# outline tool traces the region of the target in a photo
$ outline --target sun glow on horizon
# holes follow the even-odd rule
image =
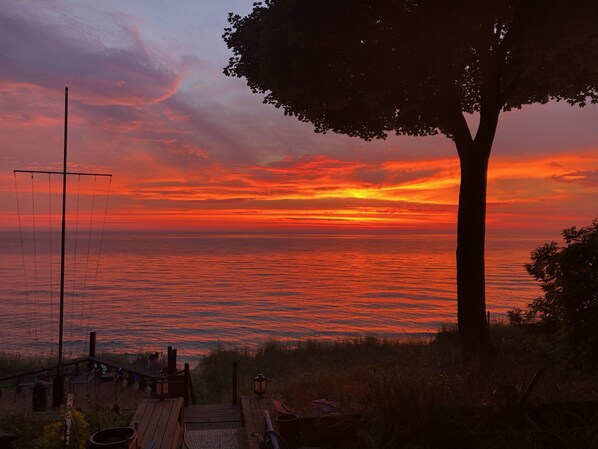
[[[116,178],[112,187],[107,225],[108,229],[269,229],[332,229],[336,228],[454,230],[458,203],[459,177],[458,161],[445,158],[409,162],[391,161],[380,163],[352,163],[317,155],[297,161],[287,158],[283,162],[287,167],[255,166],[232,170],[222,166],[207,168],[204,172],[173,168],[154,177],[152,171],[144,170],[124,178]],[[577,153],[564,153],[547,156],[495,157],[490,160],[488,196],[488,228],[537,227],[542,217],[550,216],[552,212],[545,209],[548,204],[577,197],[593,198],[598,192],[598,150],[588,149]],[[5,227],[15,226],[16,215],[8,214]],[[153,166],[154,162],[145,155],[139,164]],[[375,173],[377,179],[364,182],[369,173]],[[86,186],[81,194],[90,195],[91,186]],[[74,195],[75,183],[71,179],[70,193]],[[563,220],[576,218],[563,215]],[[44,187],[39,191],[42,198]]]

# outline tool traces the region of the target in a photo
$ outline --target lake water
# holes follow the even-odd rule
[[[106,233],[102,241],[93,234],[90,239],[70,233],[65,278],[65,356],[77,356],[85,352],[87,335],[93,330],[98,332],[98,349],[124,352],[165,350],[171,344],[185,360],[194,360],[218,345],[251,346],[269,339],[294,340],[308,337],[341,338],[368,335],[392,336],[433,332],[442,325],[456,321],[455,237],[443,235],[217,235],[149,233]],[[3,350],[50,354],[57,351],[60,260],[59,235],[46,233],[18,233],[1,233],[0,292],[0,339]],[[523,307],[541,291],[523,268],[531,250],[548,240],[527,236],[489,236],[487,240],[487,303],[493,317],[504,317],[507,310],[517,306]]]

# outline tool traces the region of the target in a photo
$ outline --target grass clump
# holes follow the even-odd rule
[[[8,353],[0,352],[0,377],[11,375],[15,373],[28,371],[47,366],[55,365],[57,361],[47,356],[24,355],[15,353]]]
[[[213,351],[205,357],[195,374],[194,385],[199,385],[200,401],[204,403],[217,402],[230,402],[232,393],[231,386],[232,365],[235,360],[238,364],[239,394],[253,394],[253,379],[258,373],[262,373],[268,377],[268,392],[280,395],[292,406],[299,410],[310,409],[312,399],[324,398],[335,399],[345,409],[357,406],[356,398],[361,397],[367,388],[368,380],[373,370],[408,359],[412,362],[425,344],[420,342],[404,343],[399,341],[368,337],[359,339],[336,341],[329,341],[312,339],[293,343],[272,341],[267,342],[254,351],[246,349],[238,350],[219,348]]]

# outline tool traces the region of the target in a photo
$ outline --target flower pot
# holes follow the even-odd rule
[[[137,432],[132,427],[113,427],[98,431],[91,436],[88,442],[88,449],[138,449],[137,440]]]

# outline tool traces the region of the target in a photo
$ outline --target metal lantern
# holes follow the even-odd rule
[[[254,383],[254,393],[260,397],[266,393],[267,385],[267,378],[260,373],[255,377],[253,381]]]
[[[159,396],[161,400],[168,396],[168,381],[163,375],[161,378],[156,380],[156,383],[159,390]]]

